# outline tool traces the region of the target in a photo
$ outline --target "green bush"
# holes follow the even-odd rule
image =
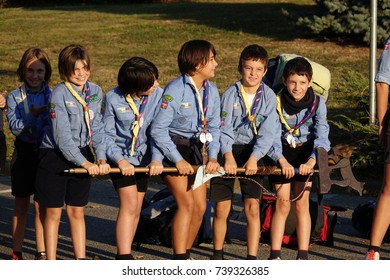
[[[336,114],[332,116],[332,120],[327,119],[331,127],[331,134],[332,146],[339,143],[346,144],[354,148],[354,152],[351,161],[354,170],[359,170],[359,175],[365,177],[376,177],[382,173],[383,159],[383,149],[381,149],[378,143],[378,125],[368,125],[369,111],[368,96],[362,95],[359,97],[351,97],[351,101],[358,105],[357,106],[353,113],[346,111],[341,114]]]
[[[297,25],[312,33],[328,37],[343,37],[350,38],[357,41],[366,43],[370,43],[370,0],[316,0],[319,14],[308,17],[302,17],[297,20]],[[377,32],[378,44],[382,44],[389,35],[390,25],[390,0],[378,0],[377,17]]]

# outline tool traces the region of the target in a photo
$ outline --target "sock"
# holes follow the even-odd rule
[[[184,254],[173,254],[173,260],[185,260],[189,259],[187,257],[187,253],[182,253]]]
[[[375,246],[369,245],[368,251],[373,250],[376,252],[379,252],[380,251],[380,247],[379,246]]]
[[[257,260],[257,256],[249,255],[247,255],[247,260]]]
[[[308,250],[298,250],[297,259],[306,260],[308,260]]]
[[[190,257],[191,252],[190,249],[187,249],[186,252],[186,259],[189,259]]]
[[[115,258],[115,260],[134,260],[134,256],[133,258],[132,254],[117,254]]]
[[[219,256],[223,256],[223,249],[219,250],[215,250],[214,248],[213,253],[214,255]]]
[[[281,258],[281,250],[271,250],[270,256],[269,259],[271,260],[279,258]]]
[[[17,251],[13,251],[11,255],[12,257],[12,255],[16,256],[18,260],[23,260],[22,252]]]

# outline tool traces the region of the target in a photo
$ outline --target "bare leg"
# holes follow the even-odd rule
[[[296,215],[296,228],[298,244],[298,249],[307,251],[309,248],[310,240],[311,224],[311,220],[309,208],[309,202],[310,190],[305,191],[301,198],[294,203],[294,207]],[[294,193],[296,194],[301,192],[303,188],[307,187],[311,187],[311,183],[299,182],[295,182],[295,189]]]
[[[204,214],[206,210],[206,186],[204,183],[203,185],[198,187],[197,189],[193,191],[194,207],[192,214],[187,243],[187,248],[185,249],[191,249],[195,240],[197,236],[203,220]]]
[[[383,239],[386,233],[390,223],[390,164],[385,162],[384,169],[384,176],[381,193],[378,198],[372,226],[370,241],[370,245],[379,247],[382,245]]]
[[[30,196],[26,197],[15,197],[14,206],[14,212],[12,220],[12,224],[13,246],[13,251],[18,252],[22,252],[22,247],[25,235],[25,231],[27,218],[28,209],[30,204]]]
[[[276,199],[275,210],[272,217],[271,226],[271,250],[281,250],[283,237],[284,236],[285,226],[286,221],[291,208],[291,204],[289,200],[290,198],[290,184],[278,184],[274,186],[277,191],[277,194],[280,199]]]
[[[62,208],[46,208],[46,217],[44,223],[44,236],[47,258],[49,260],[54,260],[56,259],[56,255],[58,239],[58,233],[61,216],[62,210]]]
[[[74,206],[69,206],[69,204],[66,208],[67,214],[69,219],[71,235],[73,246],[75,259],[86,258],[86,230],[84,214],[84,207]]]
[[[130,254],[131,252],[131,246],[134,236],[138,221],[136,213],[138,206],[137,196],[138,194],[136,185],[131,186],[118,189],[119,201],[119,209],[117,217],[116,229],[117,255]]]
[[[43,225],[45,218],[45,209],[39,206],[38,202],[34,201],[35,213],[35,226],[36,244],[36,248],[37,252],[45,252],[44,235]]]
[[[244,200],[244,209],[247,220],[247,229],[246,233],[247,239],[247,255],[253,256],[257,256],[259,243],[260,239],[260,217],[259,204],[259,200],[254,198],[248,198]]]
[[[227,230],[227,220],[230,212],[231,206],[231,200],[227,200],[225,201],[221,201],[216,203],[214,219],[213,220],[213,242],[214,250],[222,250]]]
[[[173,219],[172,224],[172,232],[173,250],[174,254],[185,254],[187,247],[187,243],[192,214],[194,207],[194,202],[193,193],[188,185],[188,176],[179,176],[167,175],[165,178],[165,183],[169,188],[173,195],[177,204],[177,210]]]
[[[138,198],[136,214],[134,225],[133,237],[134,239],[134,235],[135,236],[139,221],[140,217],[141,209],[142,211],[142,206],[145,195],[145,193],[143,192],[138,192],[137,195]]]

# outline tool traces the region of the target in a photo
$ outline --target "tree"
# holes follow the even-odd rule
[[[319,14],[311,17],[300,17],[296,24],[313,33],[329,37],[339,37],[341,36],[370,44],[370,0],[316,0]],[[377,32],[378,40],[378,44],[382,44],[389,35],[390,25],[390,0],[378,0]]]

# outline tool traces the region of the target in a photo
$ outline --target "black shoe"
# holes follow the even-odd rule
[[[46,252],[42,251],[43,252],[36,252],[34,259],[35,260],[47,260]]]
[[[211,260],[224,260],[224,259],[223,255],[215,255],[215,254],[211,256],[210,259]]]

